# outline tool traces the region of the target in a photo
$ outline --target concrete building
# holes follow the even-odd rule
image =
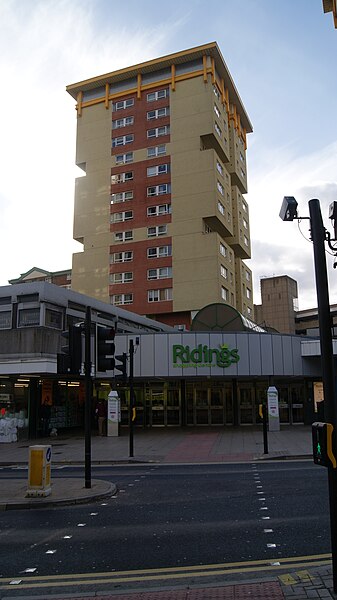
[[[261,290],[261,305],[254,305],[255,317],[255,322],[261,326],[283,333],[295,334],[295,320],[298,309],[298,296],[297,281],[286,275],[281,276],[261,278],[260,282]]]
[[[85,394],[85,383],[82,374],[59,374],[57,356],[61,349],[62,330],[85,319],[86,307],[90,306],[93,325],[113,324],[117,332],[115,340],[116,354],[129,353],[131,339],[138,344],[134,357],[134,387],[136,414],[135,427],[254,425],[260,423],[259,404],[266,400],[268,386],[276,386],[279,396],[279,411],[281,424],[308,424],[317,419],[315,389],[321,387],[320,340],[295,335],[273,334],[250,328],[244,316],[241,320],[229,319],[226,327],[220,322],[210,331],[180,332],[166,325],[60,287],[43,282],[4,286],[0,288],[0,419],[17,419],[19,439],[42,437],[41,409],[48,398],[51,412],[51,426],[64,434],[74,429],[83,431]],[[114,383],[114,372],[98,373],[93,366],[92,372],[93,396],[91,400],[93,409],[97,398],[106,399],[110,390],[110,383]],[[121,404],[122,427],[127,426],[130,403],[130,389],[127,384],[118,387]],[[227,308],[237,315],[236,308]],[[335,356],[337,351],[337,341],[334,346]],[[92,352],[93,364],[96,355]]]
[[[28,271],[22,274],[17,278],[9,280],[9,284],[29,283],[43,281],[69,289],[71,288],[71,281],[72,273],[71,269],[53,272],[42,269],[37,267],[33,267]]]
[[[214,42],[66,86],[67,90],[77,102],[77,139],[76,164],[83,169],[84,176],[75,181],[74,238],[83,244],[83,251],[73,255],[72,274],[72,289],[139,314],[188,329],[196,312],[210,303],[225,302],[247,317],[253,318],[253,289],[251,272],[244,261],[251,256],[248,204],[243,195],[247,192],[247,173],[246,158],[247,136],[252,130],[252,126],[218,46]]]

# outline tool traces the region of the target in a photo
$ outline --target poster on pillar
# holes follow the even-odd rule
[[[274,386],[270,386],[267,392],[268,414],[268,427],[269,431],[280,431],[279,408],[278,389]]]
[[[119,436],[120,409],[120,400],[117,391],[112,390],[108,395],[107,420],[107,436]]]

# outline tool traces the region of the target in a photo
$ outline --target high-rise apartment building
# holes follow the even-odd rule
[[[195,312],[211,303],[228,303],[248,317],[253,317],[252,275],[244,260],[250,258],[249,210],[244,195],[247,191],[246,136],[253,128],[218,46],[214,42],[70,85],[66,89],[77,101],[77,139],[76,164],[84,170],[86,176],[76,179],[74,219],[74,238],[83,244],[83,251],[73,255],[72,288],[82,293],[173,325],[189,326]]]

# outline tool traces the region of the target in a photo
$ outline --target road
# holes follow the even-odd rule
[[[165,465],[116,466],[92,469],[93,477],[111,480],[118,485],[118,493],[109,499],[86,505],[0,512],[1,575],[0,584],[9,586],[9,581],[21,581],[12,585],[13,595],[30,579],[33,584],[29,594],[42,592],[33,582],[44,584],[45,593],[62,584],[66,590],[74,574],[82,574],[75,580],[86,588],[96,572],[99,589],[127,587],[134,584],[136,580],[157,582],[168,578],[195,581],[197,577],[220,577],[230,579],[233,573],[250,572],[255,573],[261,568],[267,569],[287,559],[300,564],[304,557],[318,556],[324,558],[330,551],[330,532],[326,470],[308,461],[270,462],[247,464]],[[83,476],[83,469],[66,468],[53,471],[53,477]],[[8,477],[27,476],[23,470],[1,469],[1,486]]]

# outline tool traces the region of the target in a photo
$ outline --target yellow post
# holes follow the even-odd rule
[[[51,494],[51,445],[37,445],[29,447],[28,485],[26,497],[45,497]]]

